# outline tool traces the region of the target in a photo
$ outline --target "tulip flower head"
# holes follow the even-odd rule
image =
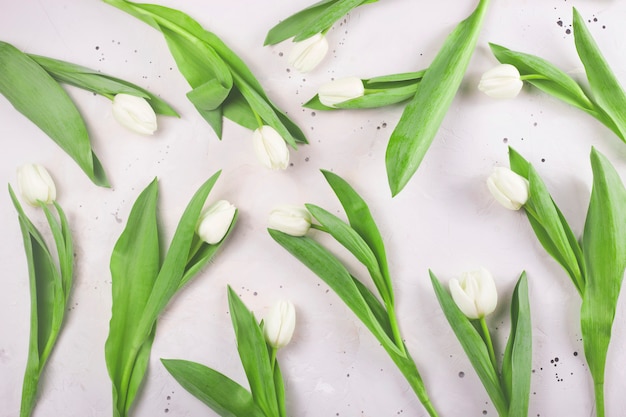
[[[236,207],[226,200],[220,200],[204,209],[200,217],[196,231],[199,237],[205,242],[209,244],[217,244],[223,239],[231,225],[236,212]]]
[[[304,73],[311,71],[321,62],[328,52],[329,46],[326,38],[322,33],[318,33],[310,37],[301,41],[295,42],[293,47],[290,52],[288,60],[290,64],[299,72]]]
[[[286,142],[274,128],[264,125],[254,131],[252,139],[255,152],[259,160],[267,167],[275,170],[280,169],[286,169],[289,162],[289,151]]]
[[[518,69],[514,66],[509,64],[501,64],[484,73],[477,88],[491,98],[513,98],[517,96],[521,90],[523,85]]]
[[[304,206],[288,205],[283,205],[271,210],[269,217],[269,227],[275,229],[292,236],[304,236],[308,231],[311,225],[312,218],[308,210]]]
[[[288,301],[279,301],[271,308],[268,315],[263,321],[264,325],[263,328],[266,341],[275,349],[279,349],[287,345],[291,339],[295,328],[296,320],[296,314],[294,305]]]
[[[451,279],[449,283],[450,292],[453,299],[461,311],[470,319],[481,319],[495,310],[497,303],[497,290],[492,276],[488,270],[482,268],[476,271],[465,272],[461,275],[460,280],[455,279]]]
[[[123,126],[136,133],[147,135],[152,135],[157,129],[157,118],[155,112],[145,98],[127,94],[121,93],[114,96],[112,107],[112,112],[115,119]]]
[[[22,197],[30,206],[39,206],[39,203],[50,204],[56,200],[56,189],[55,184],[52,179],[46,168],[38,164],[25,164],[18,168],[17,173],[17,177],[18,187]]]
[[[502,205],[506,208],[512,210],[519,210],[525,204],[529,197],[529,182],[523,177],[506,167],[496,167],[487,180],[487,186],[494,198]]]
[[[328,82],[320,86],[318,93],[320,102],[326,106],[333,107],[337,104],[348,100],[360,97],[364,95],[364,86],[362,80],[357,77],[347,77]]]

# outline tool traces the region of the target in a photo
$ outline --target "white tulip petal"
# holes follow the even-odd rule
[[[362,80],[357,77],[346,77],[329,82],[321,85],[318,91],[318,95],[320,102],[326,106],[333,107],[337,104],[349,100],[360,97],[364,95],[364,86]]]
[[[519,210],[525,204],[529,197],[529,183],[525,178],[505,167],[496,167],[487,180],[487,187],[495,199],[506,208],[512,210]]]
[[[217,244],[223,239],[231,225],[236,212],[236,207],[227,201],[225,200],[219,200],[204,210],[200,217],[196,231],[199,237],[208,244]]]
[[[312,219],[310,214],[306,208],[302,206],[288,205],[284,205],[271,210],[269,217],[269,227],[293,236],[304,236],[310,228]]]
[[[329,46],[326,37],[320,33],[318,33],[308,38],[298,42],[295,42],[290,52],[288,60],[290,64],[297,70],[302,73],[308,72],[314,69],[324,58],[328,52]]]
[[[484,73],[478,85],[478,89],[490,97],[503,99],[506,98],[513,98],[517,96],[523,87],[523,82],[520,78],[520,74],[516,67],[509,64],[501,64]]]
[[[456,279],[451,279],[449,283],[449,287],[451,295],[456,304],[463,313],[466,316],[471,319],[478,319],[479,317],[474,300],[474,298],[469,296],[461,286],[460,282]]]
[[[289,150],[285,141],[278,133],[277,131],[270,126],[266,125],[254,130],[252,139],[253,143],[253,147],[258,159],[260,160],[262,164],[271,169],[287,169],[289,162]]]
[[[267,342],[275,349],[279,349],[287,345],[290,341],[294,333],[296,322],[296,314],[294,305],[288,301],[279,301],[272,307],[263,322],[264,335]]]
[[[31,206],[38,206],[40,202],[50,204],[56,200],[56,188],[55,184],[47,170],[42,165],[36,164],[25,164],[17,169],[17,180],[20,193],[23,199]]]
[[[140,134],[151,135],[157,130],[157,117],[154,111],[145,98],[132,95],[120,93],[113,98],[112,111],[114,117],[118,123],[132,131]]]

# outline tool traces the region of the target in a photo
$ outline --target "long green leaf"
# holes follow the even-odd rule
[[[597,413],[599,417],[604,416],[604,402],[603,389],[606,360],[617,303],[626,267],[626,189],[616,170],[602,154],[593,148],[591,155],[591,162],[593,173],[593,186],[582,241],[587,280],[584,291],[581,312],[581,325],[586,358],[594,381]]]
[[[102,186],[108,186],[106,176],[100,163],[92,150],[86,126],[77,108],[64,90],[46,71],[27,55],[21,52],[10,44],[0,41],[0,93],[21,113],[35,124],[64,150],[73,159],[95,184]]]
[[[157,96],[142,88],[127,81],[104,74],[88,68],[64,61],[58,60],[52,58],[34,55],[28,55],[34,60],[54,78],[58,81],[78,87],[99,94],[107,96],[113,96],[120,93],[124,93],[146,98],[151,106],[157,114],[172,116],[179,116],[177,112],[163,100]]]
[[[265,413],[256,405],[249,391],[231,379],[216,371],[200,364],[183,360],[161,359],[161,361],[170,374],[177,380],[180,385],[222,417],[267,417]]]
[[[437,298],[445,316],[472,365],[493,403],[500,417],[507,417],[509,409],[505,394],[502,389],[497,372],[493,367],[487,348],[484,341],[470,321],[461,311],[448,293],[442,286],[437,278],[432,271],[429,271],[432,284]]]
[[[294,37],[294,41],[301,41],[321,32],[325,32],[337,21],[353,9],[363,4],[375,2],[370,0],[323,0],[285,19],[271,29],[265,38],[264,45],[273,45],[289,38]]]
[[[385,287],[386,291],[381,294],[388,305],[393,305],[393,291],[391,279],[388,266],[387,257],[382,237],[369,208],[367,204],[348,182],[330,171],[322,170],[322,173],[336,195],[345,211],[351,227],[360,235],[370,248],[376,257],[384,284],[380,287]]]
[[[545,184],[531,164],[512,148],[509,148],[509,157],[511,169],[528,180],[530,189],[529,198],[524,207],[537,238],[546,250],[567,272],[581,296],[585,283],[583,254],[579,244],[569,225],[550,195]]]
[[[351,227],[336,216],[322,208],[311,204],[306,204],[306,208],[311,214],[324,228],[331,236],[347,249],[367,268],[380,295],[383,300],[391,300],[392,296],[380,270],[378,262],[373,252],[361,236]]]
[[[406,106],[400,119],[390,138],[386,153],[386,165],[389,184],[393,196],[397,195],[405,186],[417,170],[435,136],[460,85],[476,45],[489,0],[480,0],[476,9],[468,18],[459,23],[449,36],[426,72],[412,101]]]
[[[309,237],[294,237],[273,229],[268,229],[272,238],[323,280],[345,303],[381,343],[385,349],[400,355],[404,355],[389,337],[385,329],[386,325],[379,322],[355,284],[351,275],[341,263],[326,249]]]
[[[528,285],[525,272],[520,276],[513,293],[511,304],[511,328],[508,341],[505,350],[502,366],[502,375],[506,396],[509,400],[509,417],[528,417],[528,413],[532,367],[532,327],[528,294]]]
[[[114,416],[125,417],[133,401],[135,389],[131,390],[132,382],[141,376],[145,371],[144,354],[140,356],[139,352],[145,352],[144,344],[148,338],[136,339],[136,324],[142,317],[147,304],[160,267],[160,251],[156,209],[158,190],[158,184],[155,179],[141,193],[134,204],[128,219],[127,225],[114,247],[110,264],[112,279],[112,314],[110,322],[109,333],[105,346],[105,357],[109,374],[113,384]],[[137,366],[138,357],[142,366]]]
[[[626,142],[626,114],[624,114],[624,108],[626,108],[626,94],[610,68],[586,26],[584,20],[575,8],[573,10],[573,22],[574,36],[576,48],[580,58],[585,68],[588,80],[594,95],[595,101],[610,118],[614,123],[619,137]]]
[[[538,75],[544,78],[531,78],[526,81],[543,91],[569,104],[577,107],[593,114],[596,111],[593,103],[580,86],[573,78],[546,60],[536,56],[519,52],[513,51],[497,44],[490,43],[491,50],[496,58],[500,63],[513,65],[517,68],[521,76],[536,76]]]
[[[229,286],[228,295],[229,309],[237,341],[237,349],[248,380],[255,403],[261,408],[267,417],[279,417],[279,411],[272,367],[266,342],[262,330],[253,314]]]

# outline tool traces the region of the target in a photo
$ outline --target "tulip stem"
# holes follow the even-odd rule
[[[479,319],[481,329],[483,334],[483,339],[487,347],[490,359],[494,370],[498,373],[497,370],[498,370],[496,360],[495,354],[491,337],[484,316]]]
[[[328,232],[328,229],[321,225],[314,224],[312,223],[310,227],[310,228],[318,230],[325,232]]]
[[[263,127],[264,125],[264,123],[262,119],[256,111],[252,110],[252,111],[259,126],[259,127]]]
[[[520,76],[520,80],[524,81],[529,80],[546,80],[549,78],[540,74],[528,74],[526,75],[522,75]]]
[[[400,351],[406,356],[406,350],[404,342],[401,335],[393,304],[387,304],[387,315],[388,315],[392,331],[394,342]]]
[[[604,396],[604,382],[594,383],[594,389],[596,408],[596,417],[605,417]]]

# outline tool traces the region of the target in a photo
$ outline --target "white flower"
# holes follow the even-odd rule
[[[288,60],[290,64],[297,70],[303,74],[312,70],[321,62],[328,52],[329,46],[326,38],[322,33],[318,33],[310,37],[295,43],[290,52]]]
[[[519,210],[527,201],[529,197],[529,182],[523,177],[506,167],[495,167],[492,173],[487,180],[487,186],[494,198],[502,205],[506,208],[512,210]]]
[[[157,129],[157,118],[155,112],[149,104],[144,98],[122,93],[115,95],[112,104],[112,112],[115,119],[123,126],[134,132],[146,135],[152,135]]]
[[[269,227],[293,236],[304,236],[308,231],[311,225],[311,216],[308,210],[304,206],[288,205],[283,205],[271,210],[269,217]]]
[[[495,310],[497,303],[497,292],[495,283],[489,271],[483,268],[476,271],[464,272],[461,276],[460,281],[456,279],[450,280],[449,285],[450,291],[453,299],[461,311],[470,319],[480,319],[491,313]]]
[[[219,200],[208,207],[204,209],[200,217],[196,231],[199,237],[208,244],[218,244],[224,237],[231,225],[236,212],[236,207],[227,201],[225,200]]]
[[[267,342],[275,349],[279,349],[287,345],[290,341],[294,332],[296,321],[296,314],[294,305],[289,301],[279,301],[270,309],[269,313],[263,322],[264,324],[264,335]]]
[[[25,164],[17,169],[17,180],[19,189],[23,199],[29,204],[33,206],[37,206],[41,203],[50,204],[56,200],[56,189],[55,184],[47,170],[42,166],[38,164]]]
[[[524,82],[520,79],[520,74],[518,70],[515,66],[508,64],[501,64],[484,73],[478,85],[478,89],[490,97],[495,98],[513,98],[517,96],[521,90]]]
[[[273,169],[286,169],[289,162],[289,151],[285,141],[273,127],[265,125],[255,130],[252,137],[254,150],[259,160],[267,167]]]
[[[337,104],[348,100],[360,97],[364,95],[364,88],[362,80],[356,77],[347,77],[328,82],[320,86],[318,93],[320,102],[326,106],[333,107]]]

